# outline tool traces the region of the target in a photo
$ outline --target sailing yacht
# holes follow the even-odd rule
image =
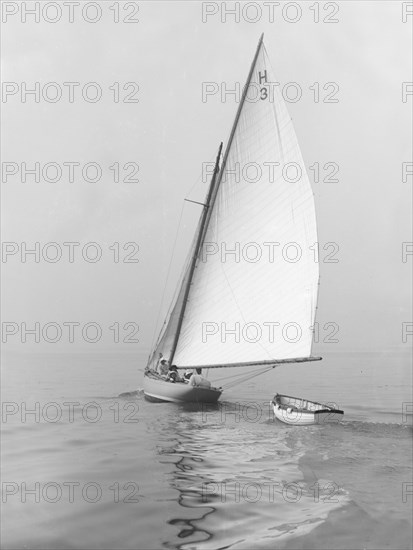
[[[314,257],[317,235],[313,195],[292,122],[268,60],[262,35],[258,43],[224,154],[220,145],[209,188],[189,256],[173,303],[148,361],[144,377],[144,393],[147,399],[158,401],[215,403],[222,394],[222,387],[195,386],[189,383],[172,381],[159,373],[157,367],[159,354],[178,370],[207,369],[242,367],[252,376],[281,364],[320,360],[311,356],[312,341],[318,294],[319,269]],[[254,168],[259,177],[250,176]]]

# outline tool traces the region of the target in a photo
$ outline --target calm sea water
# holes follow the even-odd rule
[[[165,548],[200,549],[405,549],[412,548],[412,405],[410,363],[408,355],[364,354],[326,354],[323,362],[283,367],[224,392],[218,407],[147,403],[142,395],[143,363],[133,355],[37,355],[9,355],[4,362],[3,380],[2,511],[2,549],[152,549]],[[345,411],[344,422],[323,426],[291,427],[273,420],[268,404],[276,391],[325,402],[334,402]],[[216,378],[232,374],[219,370]]]

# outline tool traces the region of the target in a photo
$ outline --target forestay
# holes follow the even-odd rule
[[[179,320],[184,304],[185,294],[190,272],[190,263],[193,255],[198,234],[201,228],[198,222],[198,227],[194,237],[183,269],[181,274],[180,281],[170,308],[167,315],[148,363],[148,367],[155,368],[159,359],[158,355],[159,351],[168,361],[171,357],[174,343],[179,324]]]

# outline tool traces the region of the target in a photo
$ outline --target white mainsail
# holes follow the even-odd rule
[[[175,305],[173,318],[176,326],[177,310],[181,311],[171,355],[178,367],[258,364],[310,356],[317,301],[319,271],[314,252],[317,235],[313,195],[292,123],[270,65],[261,38],[225,157],[212,196],[194,269],[187,287],[186,299],[179,293],[182,303]]]

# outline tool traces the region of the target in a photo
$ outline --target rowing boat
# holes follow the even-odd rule
[[[276,394],[271,402],[275,417],[282,422],[294,425],[308,425],[325,423],[330,422],[337,422],[342,419],[344,412],[330,405],[314,402],[304,399],[278,394]]]

